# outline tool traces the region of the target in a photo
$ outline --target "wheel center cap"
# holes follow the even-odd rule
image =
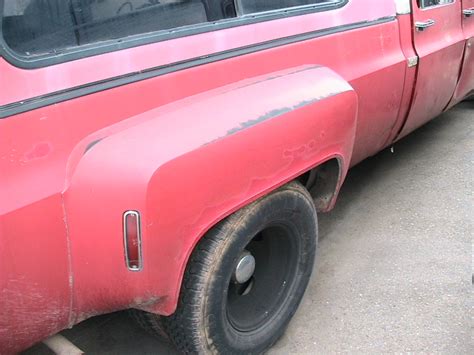
[[[241,256],[234,271],[232,278],[235,283],[243,284],[249,281],[253,275],[256,267],[255,259],[250,252],[244,251]]]

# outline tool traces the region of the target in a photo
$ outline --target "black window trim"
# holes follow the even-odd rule
[[[379,25],[395,21],[397,17],[393,16],[384,17],[374,20],[358,22],[329,28],[282,38],[212,54],[208,56],[190,59],[185,61],[148,69],[143,71],[127,74],[83,85],[30,98],[0,106],[0,120],[19,114],[51,105],[122,86],[150,79],[171,73],[240,56],[265,50],[281,46],[348,31]]]
[[[136,35],[114,40],[104,41],[72,48],[52,54],[39,55],[34,57],[23,56],[10,49],[3,37],[2,26],[4,4],[4,0],[0,0],[0,57],[2,57],[11,64],[19,68],[26,69],[37,69],[75,60],[107,53],[154,43],[220,30],[241,26],[273,20],[319,12],[330,11],[344,7],[351,0],[332,0],[328,2],[281,9],[245,15],[239,17],[204,23],[178,28]]]

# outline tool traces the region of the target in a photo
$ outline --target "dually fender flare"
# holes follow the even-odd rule
[[[75,312],[79,317],[92,309],[111,310],[129,307],[140,308],[166,315],[174,312],[186,263],[193,249],[203,235],[218,222],[236,210],[330,159],[337,159],[341,167],[338,189],[348,170],[353,148],[357,122],[358,100],[356,93],[347,81],[327,67],[308,65],[249,79],[194,96],[147,112],[96,134],[82,144],[87,148],[85,154],[71,163],[67,187],[64,195],[73,259]],[[141,214],[143,269],[139,272],[131,272],[125,267],[122,233],[122,215],[131,209]]]

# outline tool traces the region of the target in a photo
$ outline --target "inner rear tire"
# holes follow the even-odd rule
[[[290,183],[233,214],[215,227],[201,240],[191,255],[185,274],[177,310],[172,316],[162,318],[165,330],[178,349],[185,353],[214,354],[260,354],[269,348],[280,338],[298,307],[307,286],[313,268],[317,243],[317,215],[312,199],[306,189],[297,183]],[[254,270],[247,266],[237,266],[244,256],[251,255],[254,259]]]

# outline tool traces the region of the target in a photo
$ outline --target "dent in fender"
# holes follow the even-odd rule
[[[357,114],[357,95],[347,82],[331,70],[325,67],[305,66],[250,79],[197,95],[147,112],[95,133],[93,137],[105,137],[70,167],[65,199],[73,258],[75,314],[86,314],[98,309],[104,312],[129,307],[142,308],[166,315],[174,311],[182,277],[189,255],[200,238],[217,222],[237,209],[327,160],[336,157],[342,165],[341,181],[345,177],[353,148]],[[124,263],[121,218],[125,210],[141,211],[143,226],[143,272],[129,273]],[[160,300],[154,303],[147,300]]]

